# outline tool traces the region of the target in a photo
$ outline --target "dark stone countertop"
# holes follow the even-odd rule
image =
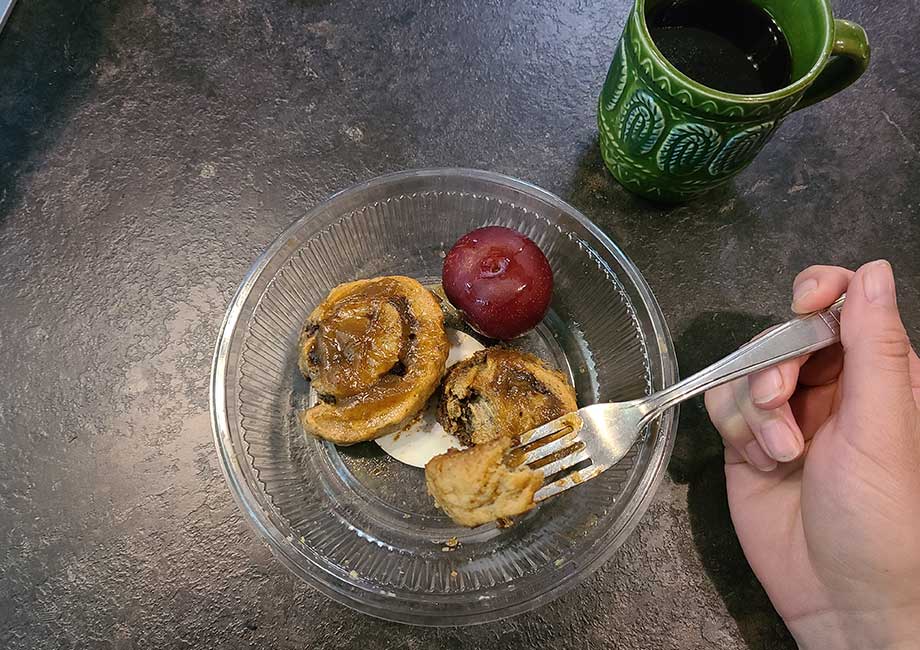
[[[206,413],[212,348],[225,307],[251,261],[282,229],[332,192],[382,173],[414,167],[463,166],[495,170],[531,181],[569,200],[611,235],[635,261],[655,291],[673,333],[684,373],[699,368],[787,313],[791,279],[811,262],[854,264],[884,256],[893,262],[911,335],[920,335],[920,49],[916,37],[920,6],[912,1],[839,0],[835,13],[865,25],[874,47],[872,66],[857,86],[813,108],[792,115],[753,165],[726,189],[686,206],[663,209],[625,193],[604,170],[596,142],[595,101],[629,7],[626,0],[395,2],[248,0],[202,3],[185,0],[20,0],[0,40],[0,646],[8,650],[70,648],[630,648],[792,648],[791,641],[746,565],[729,524],[717,439],[696,402],[685,406],[669,476],[639,528],[615,558],[591,579],[553,604],[507,622],[463,630],[404,628],[354,614],[289,576],[245,523],[222,480]]]

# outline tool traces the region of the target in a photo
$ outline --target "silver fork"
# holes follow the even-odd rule
[[[786,360],[827,347],[838,341],[840,332],[840,312],[846,296],[842,296],[828,309],[799,317],[777,326],[716,363],[660,392],[632,401],[589,405],[521,435],[519,445],[511,452],[531,468],[542,471],[546,482],[533,499],[538,502],[597,476],[622,459],[652,421],[677,404],[722,384]]]

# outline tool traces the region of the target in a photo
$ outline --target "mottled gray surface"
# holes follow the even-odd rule
[[[288,224],[327,195],[356,181],[403,168],[448,165],[486,168],[530,180],[570,200],[610,234],[636,262],[654,289],[674,334],[684,372],[700,366],[785,314],[795,271],[812,262],[857,263],[883,255],[893,261],[912,335],[920,333],[920,88],[917,2],[840,0],[836,13],[864,24],[874,45],[873,63],[858,87],[790,118],[751,168],[721,192],[684,207],[663,209],[626,194],[603,170],[596,142],[594,103],[628,8],[625,0],[372,2],[318,0],[128,1],[22,0],[0,38],[0,645],[11,650],[84,647],[241,648],[787,648],[794,647],[743,560],[728,520],[717,440],[696,403],[685,407],[671,473],[638,531],[602,571],[556,603],[509,622],[459,631],[400,627],[352,614],[289,576],[242,520],[220,476],[207,418],[207,384],[212,347],[225,306],[252,259]]]

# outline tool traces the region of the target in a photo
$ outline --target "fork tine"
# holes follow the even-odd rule
[[[531,450],[524,455],[524,462],[530,465],[565,449],[577,440],[578,432],[573,431],[549,443],[537,447]]]
[[[565,424],[558,423],[555,421],[551,421],[543,425],[525,432],[519,436],[519,448],[528,445],[539,444],[540,439],[541,440],[572,428]]]
[[[568,455],[541,467],[535,468],[543,472],[544,477],[549,477],[559,472],[569,468],[583,461],[591,459],[588,451],[582,447],[577,453]]]
[[[539,502],[556,495],[572,487],[597,476],[605,470],[607,466],[599,465],[593,465],[585,469],[574,472],[552,483],[545,485],[534,494],[534,502]]]
[[[570,416],[565,415],[524,433],[519,436],[519,447],[535,442],[543,438],[567,429],[571,429],[576,430]]]
[[[515,447],[513,451],[522,459],[527,455],[534,451],[538,448],[550,443],[572,433],[571,428],[563,428],[558,431],[546,435],[531,442],[521,445]]]

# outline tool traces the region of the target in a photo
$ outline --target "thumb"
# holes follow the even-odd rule
[[[882,425],[893,417],[899,419],[916,410],[911,384],[909,355],[911,350],[910,343],[898,311],[894,279],[890,263],[882,260],[863,265],[856,273],[849,285],[841,319],[841,340],[844,350],[843,395],[842,410],[864,422],[869,421]]]

